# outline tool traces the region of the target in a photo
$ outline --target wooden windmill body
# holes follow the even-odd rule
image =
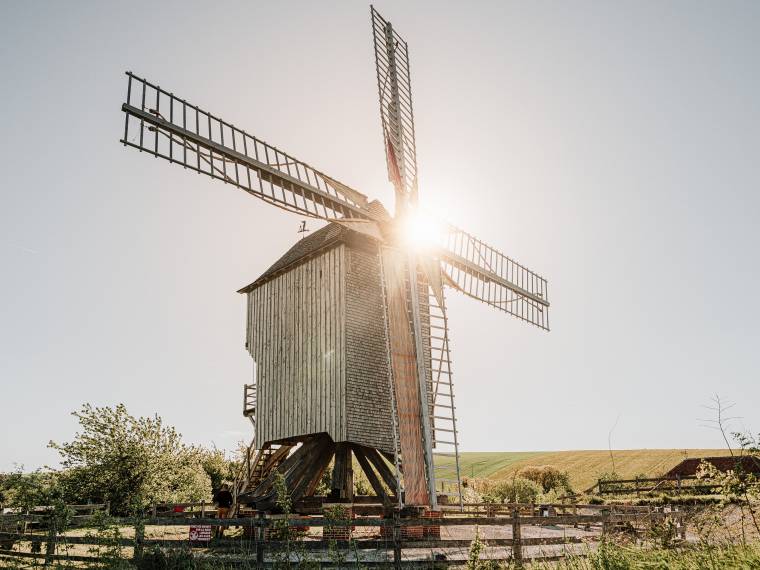
[[[353,499],[352,456],[358,461],[379,500],[388,505],[437,506],[440,493],[461,504],[457,431],[443,287],[450,287],[548,331],[547,281],[460,228],[434,221],[431,239],[422,244],[409,241],[406,230],[419,222],[417,168],[407,44],[373,8],[371,12],[384,142],[389,178],[396,191],[396,214],[392,217],[379,203],[222,120],[130,73],[126,101],[121,107],[126,116],[123,143],[239,187],[254,196],[293,212],[331,223],[299,241],[256,280],[239,291],[247,297],[246,346],[255,363],[254,382],[245,385],[244,414],[252,420],[255,433],[235,490],[242,501],[264,510],[275,506],[275,481],[282,476],[294,502],[313,495],[325,470],[332,464],[331,497],[336,500]]]

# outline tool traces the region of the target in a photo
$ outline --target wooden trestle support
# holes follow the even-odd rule
[[[239,503],[254,508],[258,511],[274,512],[278,510],[277,484],[278,477],[282,477],[294,511],[299,512],[299,501],[314,494],[326,469],[333,462],[329,495],[324,499],[331,502],[352,502],[354,498],[353,455],[359,464],[377,497],[378,502],[388,509],[398,503],[395,493],[396,477],[388,461],[393,461],[393,457],[371,448],[348,442],[335,443],[327,434],[316,434],[302,439],[297,442],[288,442],[269,455],[260,471],[261,479],[252,490],[241,494],[238,499]]]

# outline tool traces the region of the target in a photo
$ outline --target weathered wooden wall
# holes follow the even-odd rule
[[[346,412],[348,440],[390,453],[394,451],[392,424],[392,412],[385,319],[378,247],[374,244],[365,248],[350,247],[346,249],[346,352],[347,374]]]
[[[378,245],[366,240],[352,240],[350,244],[340,243],[270,279],[248,292],[248,317],[247,346],[257,365],[257,427],[256,440],[259,444],[323,432],[328,433],[335,442],[348,441],[392,453],[394,449],[392,425],[387,345]]]
[[[326,431],[335,441],[346,441],[347,431],[346,421],[345,296],[346,249],[343,244],[324,252],[267,281],[248,293],[248,327],[247,338],[249,351],[256,363],[257,377],[257,416],[256,441],[261,443]]]

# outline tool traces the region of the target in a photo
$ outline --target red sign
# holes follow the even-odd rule
[[[196,526],[189,526],[189,541],[210,541],[211,537],[212,527],[209,525],[200,525]]]

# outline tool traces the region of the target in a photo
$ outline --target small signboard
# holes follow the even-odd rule
[[[191,542],[210,541],[211,539],[212,528],[211,525],[198,525],[194,526],[189,526],[189,539]]]

